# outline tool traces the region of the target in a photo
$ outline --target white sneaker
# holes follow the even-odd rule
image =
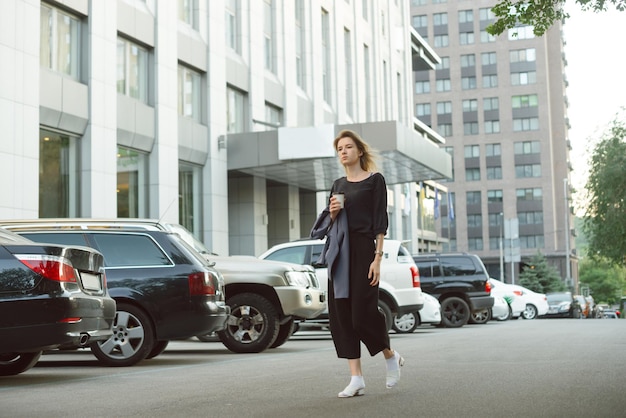
[[[341,398],[347,398],[351,397],[364,395],[364,391],[365,385],[359,386],[354,386],[348,385],[344,390],[338,393],[338,397]]]
[[[396,350],[393,355],[398,365],[397,369],[387,370],[386,385],[387,388],[390,389],[394,387],[399,383],[401,375],[401,368],[404,363],[404,359]]]

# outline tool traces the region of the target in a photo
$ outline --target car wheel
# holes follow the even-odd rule
[[[538,312],[537,308],[533,305],[531,304],[527,304],[524,311],[522,312],[522,316],[524,319],[528,319],[530,320],[534,319],[538,316]]]
[[[121,367],[134,365],[147,357],[150,353],[155,344],[154,339],[154,332],[152,324],[148,316],[139,308],[132,305],[124,304],[118,304],[113,327],[113,336],[107,340],[102,342],[95,342],[90,345],[91,350],[100,362],[108,366]]]
[[[296,325],[293,319],[290,319],[286,324],[281,325],[277,336],[275,340],[271,345],[270,348],[274,348],[278,347],[282,345],[292,336],[296,329]]]
[[[473,313],[471,315],[468,322],[472,324],[484,324],[488,322],[491,318],[491,311],[490,309],[486,309],[481,311]]]
[[[469,321],[470,315],[470,310],[468,304],[462,299],[458,297],[448,297],[441,303],[442,319],[442,323],[445,327],[452,328],[462,327]]]
[[[504,315],[495,319],[498,321],[506,321],[512,318],[512,310],[510,306],[508,306],[508,309],[507,314]]]
[[[385,318],[386,330],[388,331],[392,328],[393,322],[393,315],[390,308],[389,307],[384,301],[380,300],[379,299],[378,306],[378,310],[383,314]]]
[[[231,312],[227,320],[225,329],[218,332],[219,340],[230,350],[237,353],[257,353],[263,351],[271,346],[279,333],[279,326],[278,313],[272,304],[265,297],[250,293],[242,293],[232,297],[226,302],[231,307]]]
[[[38,352],[18,353],[6,353],[0,354],[0,376],[7,376],[16,375],[26,371],[33,367],[37,362],[43,352],[39,351]]]
[[[412,333],[419,325],[418,312],[412,312],[407,314],[406,314],[399,317],[397,316],[394,317],[394,322],[392,326],[393,330],[399,333]]]
[[[150,352],[146,358],[147,359],[151,359],[159,355],[164,352],[167,347],[169,343],[169,341],[165,340],[167,341],[157,341]]]

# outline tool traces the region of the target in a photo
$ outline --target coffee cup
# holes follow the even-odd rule
[[[340,204],[340,208],[344,208],[345,197],[344,193],[338,192],[333,193],[333,195],[335,198]]]

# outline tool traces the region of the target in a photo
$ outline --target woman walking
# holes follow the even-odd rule
[[[400,368],[405,362],[399,353],[391,349],[384,315],[378,309],[378,291],[380,276],[380,268],[383,255],[383,241],[388,227],[387,206],[387,191],[384,177],[376,171],[373,152],[357,133],[345,129],[334,139],[334,147],[347,176],[337,179],[333,184],[328,206],[319,216],[311,232],[313,238],[327,238],[322,257],[327,264],[329,281],[328,292],[329,317],[331,333],[338,357],[347,359],[351,375],[350,383],[337,395],[342,398],[363,395],[365,386],[361,365],[361,342],[363,342],[372,357],[382,351],[386,361],[386,388],[394,388],[400,380]]]

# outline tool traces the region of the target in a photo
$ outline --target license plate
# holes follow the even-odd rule
[[[83,287],[88,290],[97,291],[102,291],[102,285],[101,280],[99,275],[81,272],[80,274]]]

